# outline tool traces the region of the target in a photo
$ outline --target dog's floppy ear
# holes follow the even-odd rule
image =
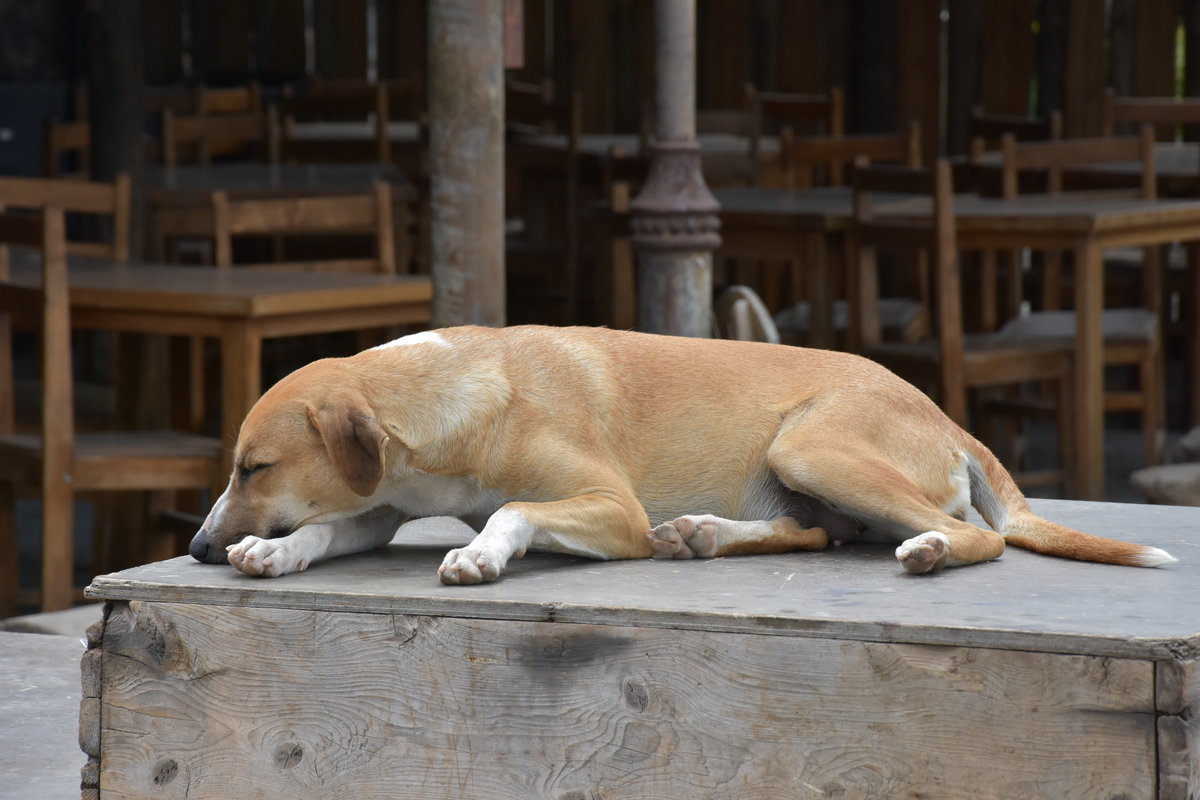
[[[355,493],[365,497],[373,494],[382,479],[385,467],[385,446],[389,436],[364,406],[340,405],[323,405],[315,411],[311,408],[309,416],[320,435],[335,470]]]

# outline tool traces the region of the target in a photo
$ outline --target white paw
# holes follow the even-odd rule
[[[948,537],[941,532],[929,531],[905,541],[896,549],[897,558],[906,571],[913,574],[922,574],[938,571],[945,567],[949,558],[950,550]]]
[[[472,546],[452,550],[447,554],[438,570],[438,576],[443,584],[452,585],[472,585],[495,580],[501,573],[507,562],[507,557],[497,549]]]
[[[240,542],[227,548],[229,563],[240,571],[248,575],[267,577],[277,577],[291,573],[305,570],[308,565],[307,560],[292,553],[287,544],[287,538],[273,539],[264,539],[254,536],[248,536]]]
[[[654,550],[653,558],[663,558],[687,559],[694,557],[712,557],[718,550],[718,518],[710,515],[696,516],[683,516],[670,522],[660,524],[646,534]]]

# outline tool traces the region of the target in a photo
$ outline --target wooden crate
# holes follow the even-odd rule
[[[1200,509],[1042,501],[1035,506],[1058,521],[1167,548],[1182,561],[1168,569],[1146,570],[1067,562],[1011,549],[997,562],[917,578],[903,573],[885,546],[855,545],[825,552],[679,562],[641,561],[606,563],[531,553],[496,584],[443,588],[434,575],[445,549],[470,533],[450,520],[423,521],[408,527],[384,550],[318,565],[306,573],[265,581],[181,558],[98,578],[87,591],[111,606],[84,662],[83,739],[102,798],[226,797],[231,786],[244,798],[787,798],[810,797],[1135,798],[1200,796],[1200,677]]]

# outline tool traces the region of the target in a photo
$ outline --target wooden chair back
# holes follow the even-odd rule
[[[309,236],[372,236],[374,241],[374,256],[370,258],[346,258],[276,263],[260,263],[253,265],[261,268],[394,274],[396,270],[396,254],[393,227],[391,186],[385,182],[379,182],[371,194],[259,199],[230,199],[225,192],[214,192],[212,198],[214,217],[215,260],[219,269],[233,266],[233,237],[238,236],[274,236],[283,238]]]
[[[279,131],[275,111],[181,116],[167,108],[162,115],[162,155],[164,163],[168,168],[187,161],[206,164],[218,159],[236,156],[264,159],[272,163],[278,162]]]
[[[222,88],[200,86],[195,89],[194,113],[198,115],[220,115],[261,113],[263,109],[261,87],[256,81],[243,86]]]
[[[582,95],[577,91],[565,100],[557,96],[553,83],[548,80],[538,83],[511,81],[506,82],[505,124],[507,132],[512,135],[562,134],[568,137],[568,150],[574,152],[578,151],[578,142],[582,129]]]
[[[307,93],[300,95],[286,94],[280,101],[279,110],[282,157],[286,160],[292,157],[290,153],[294,125],[303,122],[371,122],[374,133],[370,159],[379,163],[390,163],[390,139],[388,125],[391,118],[391,94],[386,84],[361,82],[346,83],[328,82],[315,84]]]
[[[867,348],[882,343],[882,333],[877,313],[879,294],[874,253],[879,248],[929,253],[933,294],[935,332],[939,340],[942,360],[948,370],[961,370],[963,351],[960,275],[954,215],[953,175],[949,161],[940,158],[932,168],[899,165],[857,164],[853,178],[854,191],[852,237],[860,256],[858,267],[852,270],[851,306],[859,311],[858,339],[861,346]],[[896,202],[896,195],[929,197],[933,212],[925,219],[896,218],[875,215],[876,199],[880,194],[888,195],[888,202]],[[919,281],[927,279],[920,274]]]
[[[1020,190],[1019,179],[1023,172],[1043,172],[1046,176],[1046,190],[1054,195],[1064,191],[1064,172],[1070,169],[1116,162],[1141,162],[1139,186],[1132,190],[1135,195],[1151,200],[1157,196],[1153,133],[1150,125],[1144,125],[1138,137],[1118,137],[1091,139],[1074,139],[1044,142],[1018,142],[1012,134],[1006,134],[1001,141],[1002,172],[1001,177],[1001,195],[1007,198],[1017,197]]]
[[[126,261],[130,256],[131,216],[131,182],[128,173],[120,173],[112,183],[79,180],[17,177],[0,177],[0,209],[36,209],[55,206],[69,213],[96,216],[107,219],[111,226],[109,242],[71,241],[66,245],[69,253]]]
[[[74,159],[76,168],[68,174],[86,178],[90,173],[90,124],[86,121],[61,122],[46,118],[43,124],[43,176],[50,178],[63,177],[63,158],[68,157]]]
[[[756,121],[756,135],[789,128],[796,132],[809,135],[837,136],[844,133],[845,102],[843,89],[834,86],[825,94],[761,91],[748,85],[746,91],[747,103]]]
[[[1120,132],[1122,128],[1131,127],[1138,129],[1145,125],[1151,125],[1159,137],[1168,141],[1175,141],[1182,125],[1200,125],[1200,98],[1150,97],[1117,96],[1110,87],[1103,96],[1101,132],[1103,136],[1110,137]]]
[[[780,155],[783,180],[785,186],[807,188],[815,185],[818,173],[823,173],[827,185],[845,185],[845,166],[856,162],[871,163],[894,163],[915,167],[921,165],[921,132],[919,123],[913,121],[905,131],[893,134],[860,134],[820,137],[795,138],[785,133],[780,139]]]
[[[1061,112],[1054,111],[1044,118],[1031,118],[1017,115],[989,113],[981,106],[975,106],[971,111],[967,128],[970,161],[976,164],[987,150],[999,149],[1003,136],[1012,135],[1018,142],[1059,140],[1063,138],[1063,118]]]

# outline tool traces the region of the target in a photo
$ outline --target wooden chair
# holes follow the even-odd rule
[[[50,178],[64,177],[63,163],[64,157],[74,159],[74,168],[68,174],[72,177],[86,178],[90,173],[90,124],[86,121],[61,122],[47,118],[43,123],[43,176]]]
[[[544,315],[548,302],[562,308],[552,321],[571,324],[579,314],[581,229],[580,140],[583,125],[582,96],[577,91],[564,100],[556,96],[552,82],[528,83],[509,81],[506,85],[506,187],[507,221],[506,253],[508,274],[522,290],[509,296],[531,298],[538,306],[531,321],[550,321]],[[561,137],[561,145],[527,144],[526,137]],[[531,309],[510,307],[510,314],[518,319]]]
[[[59,206],[65,213],[101,217],[108,232],[106,241],[70,240],[67,245],[69,254],[89,256],[125,261],[130,258],[131,214],[131,181],[128,173],[120,173],[113,182],[100,182],[59,178],[0,177],[0,209],[37,209],[50,205]]]
[[[391,163],[391,149],[389,123],[392,118],[391,103],[392,93],[386,83],[352,82],[354,83],[328,82],[317,84],[303,95],[286,94],[279,102],[280,134],[280,156],[284,161],[366,162]],[[323,142],[308,148],[303,140],[294,138],[295,125],[307,122],[354,122],[372,125],[372,136],[365,141]],[[320,158],[312,158],[315,148]]]
[[[168,168],[185,161],[206,164],[218,159],[235,157],[260,159],[276,164],[279,160],[279,125],[274,111],[180,116],[169,108],[162,111],[162,161]]]
[[[954,217],[954,193],[951,165],[940,159],[931,169],[881,165],[864,166],[854,171],[854,216],[851,231],[857,260],[851,272],[852,321],[858,327],[862,352],[932,394],[946,413],[958,424],[970,430],[968,390],[1044,381],[1055,388],[1060,458],[1064,466],[1053,470],[1014,472],[1014,477],[1023,485],[1055,483],[1071,487],[1068,400],[1073,378],[1072,344],[1056,341],[1010,342],[991,334],[965,335],[963,330],[959,256]],[[916,342],[884,342],[876,312],[879,282],[877,253],[882,249],[897,255],[924,253],[928,256],[933,303],[932,336]],[[932,212],[927,218],[903,218],[876,213],[876,196],[881,193],[928,196],[932,201]],[[893,269],[907,269],[920,259],[892,258]]]
[[[1143,306],[1102,316],[1106,365],[1127,367],[1136,370],[1138,389],[1105,391],[1105,408],[1110,411],[1136,411],[1142,419],[1146,464],[1159,464],[1165,436],[1165,396],[1162,336],[1161,330],[1163,287],[1162,260],[1158,248],[1144,248],[1141,261]],[[1064,186],[1064,173],[1071,168],[1111,162],[1141,162],[1141,177],[1138,187],[1104,194],[1127,194],[1153,200],[1157,193],[1151,126],[1143,125],[1140,136],[1021,144],[1009,135],[1002,142],[1003,171],[1001,180],[1003,197],[1018,197],[1021,171],[1038,170],[1045,172],[1049,194],[1061,194]],[[1045,253],[1042,309],[1032,312],[1029,319],[1009,326],[1005,334],[1025,340],[1044,340],[1060,338],[1063,324],[1074,331],[1073,312],[1063,312],[1042,321],[1038,316],[1059,311],[1063,293],[1059,253]]]
[[[1103,136],[1110,137],[1122,132],[1123,128],[1139,129],[1142,125],[1152,125],[1160,140],[1173,141],[1179,139],[1181,126],[1200,125],[1200,98],[1144,97],[1117,96],[1111,88],[1105,91],[1103,99],[1101,132]]]
[[[234,115],[262,113],[263,107],[261,87],[256,81],[243,86],[217,88],[198,86],[195,91],[194,112],[198,116],[215,115]]]
[[[845,185],[846,166],[856,162],[901,164],[914,167],[921,165],[921,130],[918,122],[912,120],[906,130],[891,134],[855,134],[796,138],[786,131],[780,136],[780,155],[783,184],[791,188],[807,188],[818,185],[817,176],[821,172],[825,176],[820,185],[836,186]]]
[[[75,601],[73,529],[74,495],[79,491],[217,489],[220,484],[220,441],[168,431],[76,433],[73,418],[70,309],[67,276],[67,248],[63,210],[49,205],[32,217],[0,213],[0,243],[33,248],[41,252],[41,281],[35,286],[13,283],[7,270],[0,274],[0,296],[5,314],[0,315],[0,342],[4,347],[3,365],[7,370],[0,384],[0,478],[0,617],[10,613],[18,604],[14,502],[17,491],[32,488],[40,490],[42,510],[42,561],[40,606],[44,611],[67,608]],[[13,427],[11,393],[10,314],[40,316],[42,382],[41,435],[16,433]],[[174,555],[173,545],[159,542],[150,548],[151,558]]]
[[[372,193],[358,195],[249,199],[230,199],[224,191],[213,192],[215,259],[218,269],[233,266],[233,238],[239,236],[308,237],[317,236],[367,236],[373,240],[373,255],[365,258],[308,259],[297,261],[253,263],[257,268],[395,274],[397,259],[393,225],[393,210],[391,187],[387,182],[379,182]]]
[[[838,137],[845,133],[845,105],[843,89],[834,86],[826,93],[821,94],[760,91],[749,85],[746,89],[746,103],[750,110],[752,121],[750,158],[758,167],[757,182],[771,184],[776,181],[781,164],[762,158],[762,137],[772,133],[783,135],[789,132],[794,135]]]
[[[1063,118],[1061,112],[1054,111],[1044,118],[1032,118],[1023,116],[988,112],[981,106],[975,106],[971,110],[967,126],[970,163],[977,163],[987,151],[998,149],[1004,135],[1011,135],[1018,141],[1044,141],[1063,139]]]
[[[905,131],[889,134],[860,134],[795,138],[786,131],[780,138],[783,183],[792,188],[811,188],[815,185],[842,186],[850,163],[892,163],[916,167],[921,164],[921,132],[919,123],[913,121]],[[930,299],[924,294],[925,283],[917,281],[915,296],[880,298],[881,313],[885,313],[889,338],[911,338],[926,329],[926,310]],[[808,338],[811,307],[807,300],[784,305],[775,318],[785,342],[804,342]],[[819,264],[803,265],[792,263],[791,283],[798,291],[801,284],[807,282],[804,292],[808,297],[837,296],[838,286],[823,291],[815,282],[828,276],[829,271]],[[770,264],[760,282],[767,297],[786,296],[775,287],[786,283]],[[854,344],[843,304],[837,304],[833,310],[835,331],[840,333],[849,345]],[[753,254],[739,254],[723,250],[721,255],[744,256]]]

